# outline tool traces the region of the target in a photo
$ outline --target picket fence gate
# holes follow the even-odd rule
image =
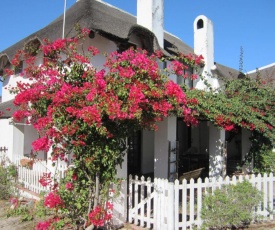
[[[257,175],[236,176],[223,178],[213,179],[206,178],[203,182],[200,177],[196,182],[192,179],[188,182],[184,179],[181,184],[177,179],[174,183],[164,179],[154,179],[153,183],[149,177],[146,181],[143,176],[139,179],[136,175],[134,179],[130,174],[129,181],[129,222],[133,223],[142,227],[159,230],[191,229],[195,227],[199,227],[202,223],[200,215],[200,211],[202,207],[203,196],[208,193],[211,192],[225,184],[236,184],[245,180],[247,180],[260,191],[263,191],[263,200],[256,209],[256,213],[260,215],[265,219],[273,220],[274,200],[274,178],[272,172],[271,174]]]

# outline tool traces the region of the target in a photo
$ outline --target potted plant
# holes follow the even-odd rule
[[[20,165],[29,169],[32,169],[33,168],[34,160],[32,159],[21,159],[20,161]]]

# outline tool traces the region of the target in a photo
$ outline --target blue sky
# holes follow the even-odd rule
[[[240,47],[243,46],[243,71],[249,71],[275,62],[275,28],[274,24],[275,20],[275,0],[266,0],[262,1],[256,0],[195,0],[191,1],[183,0],[165,0],[164,21],[165,30],[177,36],[190,46],[193,47],[193,21],[197,16],[202,14],[208,17],[214,23],[214,31],[215,61],[233,68],[239,69]],[[32,33],[44,27],[57,17],[63,14],[64,0],[24,0],[11,0],[7,1],[1,1],[0,5],[1,11],[0,50],[1,51]],[[103,0],[106,2],[132,14],[136,16],[136,0]],[[74,4],[76,0],[67,0],[67,8]]]

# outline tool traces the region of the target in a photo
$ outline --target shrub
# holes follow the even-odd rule
[[[274,161],[275,153],[273,150],[272,144],[271,144],[270,140],[269,140],[261,135],[261,134],[256,132],[252,132],[250,137],[251,143],[251,147],[245,163],[251,164],[253,158],[254,162],[254,164],[253,171],[256,173],[269,173],[274,172],[275,168],[275,163]]]
[[[12,182],[10,179],[10,177],[8,169],[3,166],[0,165],[0,199],[4,199],[5,200],[9,199],[12,194],[13,191]]]
[[[18,173],[16,165],[12,164],[10,164],[7,168],[7,174],[10,179],[16,180],[18,175]]]
[[[249,225],[252,220],[256,218],[255,214],[253,210],[259,203],[262,199],[262,193],[254,187],[247,180],[236,185],[224,185],[221,189],[217,189],[211,194],[206,195],[203,201],[201,213],[201,217],[203,221],[202,229],[212,229],[237,228]]]

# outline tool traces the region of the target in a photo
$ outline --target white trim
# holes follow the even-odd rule
[[[269,68],[273,66],[275,66],[275,63],[271,63],[271,64],[264,66],[260,68],[258,68],[254,70],[247,72],[247,74],[251,74],[257,72],[255,71],[259,70],[257,71]]]

